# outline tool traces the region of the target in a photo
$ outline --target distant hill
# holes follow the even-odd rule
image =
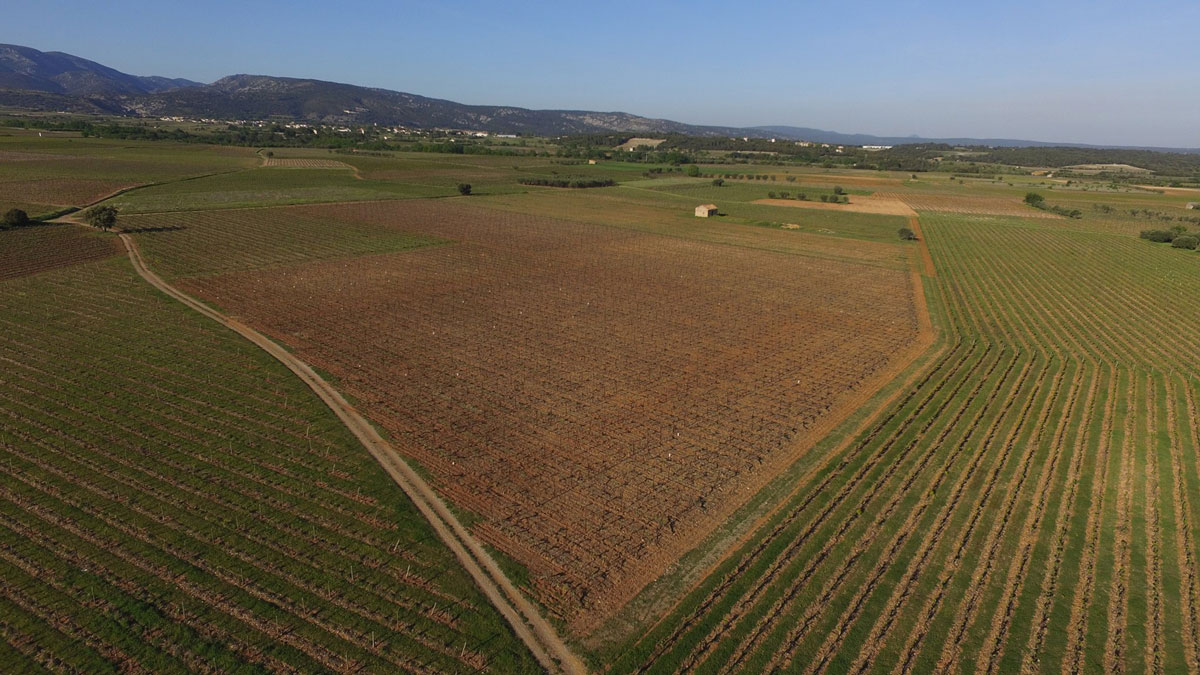
[[[23,46],[0,44],[0,88],[14,90],[37,91],[78,97],[147,94],[201,84],[187,79],[159,77],[143,77],[126,74],[98,63],[61,52],[44,52]]]
[[[564,110],[533,110],[510,106],[469,105],[407,93],[318,80],[240,74],[226,77],[210,85],[177,89],[141,97],[133,97],[122,102],[131,112],[152,116],[176,115],[228,119],[261,119],[278,117],[322,123],[399,125],[417,128],[449,128],[543,135],[556,135],[606,132],[679,133],[702,135],[729,135],[745,133],[740,129],[691,125],[668,120],[647,118],[621,112],[599,112]]]
[[[803,127],[775,125],[746,128],[697,125],[624,113],[571,110],[534,110],[511,106],[471,105],[396,91],[319,80],[241,74],[226,77],[207,85],[180,78],[144,77],[126,74],[92,61],[60,52],[43,52],[27,47],[0,44],[0,105],[25,109],[159,117],[174,116],[236,120],[283,119],[342,125],[366,124],[395,125],[421,129],[448,128],[546,136],[613,133],[661,137],[670,134],[716,137],[772,137],[847,145],[898,145],[928,143],[975,146],[1028,147],[1123,148],[1116,146],[1055,143],[1012,139],[885,137],[866,134],[848,134]],[[1178,152],[1170,148],[1129,148]]]
[[[873,145],[945,144],[959,146],[1018,147],[1055,147],[1146,150],[1165,152],[1200,152],[1200,149],[1187,149],[1145,146],[1120,146],[1037,141],[1018,139],[986,138],[927,138],[915,135],[900,137],[879,136],[867,134],[850,134],[804,127],[780,125],[752,127],[760,135],[773,135],[783,138],[833,144],[858,146]]]

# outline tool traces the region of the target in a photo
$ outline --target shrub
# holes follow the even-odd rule
[[[724,185],[724,180],[721,178],[716,178],[712,180],[712,185],[716,187],[720,187]]]
[[[466,196],[471,194],[472,186],[467,183],[458,183],[457,186],[458,192],[462,195]]]
[[[909,227],[903,227],[898,230],[899,239],[907,241],[913,241],[917,240],[915,233]]]
[[[834,194],[837,195],[841,195],[845,194],[845,189],[840,186],[835,186],[833,189]]]
[[[1168,243],[1173,241],[1177,235],[1175,232],[1168,230],[1144,230],[1140,233],[1140,237],[1156,243]]]
[[[13,208],[6,212],[0,220],[0,227],[7,228],[24,226],[29,224],[30,220],[26,212],[20,209]]]
[[[769,191],[768,194],[768,198],[773,199],[775,199],[777,195],[774,191]]]
[[[1194,235],[1182,235],[1174,238],[1174,239],[1171,243],[1171,247],[1191,250],[1195,250],[1200,244],[1200,238]]]
[[[1025,195],[1024,202],[1027,204],[1036,208],[1042,208],[1045,200],[1043,196],[1037,193],[1030,192]]]
[[[796,198],[798,200],[802,201],[806,201],[807,197],[806,193],[797,193]]]
[[[819,199],[823,202],[828,202],[830,198],[830,195],[822,194]]]
[[[686,174],[691,177],[697,177],[701,174],[698,166],[694,165],[689,165],[686,171]]]

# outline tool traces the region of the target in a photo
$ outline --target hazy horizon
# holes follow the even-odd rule
[[[69,0],[15,1],[6,14],[19,31],[0,31],[0,42],[70,53],[136,75],[159,75],[208,82],[236,73],[312,78],[402,91],[464,103],[624,112],[694,124],[729,126],[787,125],[884,136],[1007,138],[1052,142],[1200,148],[1200,89],[1193,84],[1200,48],[1194,38],[1200,6],[1181,2],[1142,3],[1135,14],[1117,3],[1057,3],[1050,7],[1023,2],[983,7],[968,3],[853,3],[830,9],[773,2],[750,8],[712,2],[618,3],[581,7],[552,4],[356,2],[335,7],[305,1],[265,8],[221,1],[183,7],[124,0],[101,6]]]

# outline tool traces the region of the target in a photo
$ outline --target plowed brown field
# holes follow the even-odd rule
[[[115,254],[120,248],[115,238],[102,238],[72,225],[45,225],[0,232],[0,280],[15,278],[80,263],[102,259]]]
[[[878,192],[873,197],[899,200],[915,210],[922,211],[949,212],[980,215],[1000,215],[1033,218],[1063,219],[1062,217],[1047,211],[1035,209],[1023,203],[1016,197],[968,196]],[[852,202],[860,200],[864,197],[851,197]]]
[[[308,168],[339,169],[353,169],[353,167],[347,163],[335,160],[303,158],[281,158],[269,157],[264,159],[262,166],[269,167]]]
[[[913,298],[913,278],[906,272],[705,243],[588,224],[476,209],[446,201],[307,206],[310,216],[375,223],[458,242],[421,250],[182,280],[179,285],[246,319],[334,376],[364,412],[387,431],[398,450],[419,461],[443,495],[480,516],[476,534],[528,566],[538,598],[579,632],[595,627],[817,440],[829,421],[847,413],[917,338],[920,311]]]
[[[0,192],[4,199],[29,203],[59,206],[81,206],[90,204],[118,190],[136,185],[136,182],[88,179],[53,178],[51,179],[21,180],[0,182]]]
[[[807,201],[784,199],[759,199],[752,202],[758,204],[804,208],[821,210],[844,211],[886,215],[917,216],[913,209],[894,195],[884,196],[877,194],[851,197],[850,202],[835,204],[831,203]]]

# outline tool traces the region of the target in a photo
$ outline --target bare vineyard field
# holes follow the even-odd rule
[[[818,431],[875,386],[867,384],[894,368],[917,339],[919,317],[908,272],[707,244],[619,229],[472,208],[446,201],[308,207],[307,217],[376,224],[451,240],[454,244],[366,258],[179,280],[179,285],[254,323],[333,376],[453,502],[478,515],[475,532],[528,567],[534,594],[577,631],[594,626],[816,440]]]
[[[328,159],[300,158],[289,158],[265,157],[262,166],[269,167],[302,168],[339,169],[353,169],[354,167],[341,161]]]
[[[11,199],[13,204],[27,204],[46,212],[53,211],[55,207],[63,207],[85,205],[101,199],[117,191],[138,184],[133,182],[96,179],[56,178],[52,179],[10,180],[0,182],[0,194],[4,195],[6,205]],[[35,209],[34,214],[40,213]]]
[[[283,367],[238,338],[150,289],[122,257],[83,263],[64,245],[66,259],[35,275],[0,281],[0,542],[0,639],[6,671],[165,672],[291,671],[308,672],[537,672],[537,666],[413,507],[328,410]],[[0,232],[0,252],[17,234]]]
[[[253,166],[257,160],[249,149],[129,142],[76,137],[42,137],[0,136],[0,212],[19,206],[33,215],[53,212],[68,206],[83,206],[127,187],[174,180]]]
[[[894,266],[907,267],[912,248],[903,246],[896,238],[896,230],[907,223],[902,216],[869,214],[843,210],[807,210],[717,198],[721,215],[714,219],[694,218],[694,209],[699,200],[711,201],[711,197],[686,196],[667,191],[622,186],[601,190],[579,190],[566,193],[533,193],[489,196],[480,200],[490,207],[516,212],[543,215],[577,221],[611,225],[647,232],[716,243]],[[734,195],[755,196],[758,191]],[[839,239],[853,239],[852,244]]]
[[[994,215],[1033,218],[1062,219],[1062,217],[1049,212],[1037,210],[1023,203],[1019,196],[1006,197],[982,195],[956,195],[912,193],[878,192],[874,196],[898,200],[906,204],[912,209],[920,211],[943,212],[979,215]]]
[[[120,249],[115,239],[86,232],[76,227],[68,225],[42,225],[0,233],[0,281],[30,275],[49,270],[113,256]]]
[[[1095,672],[1120,670],[1175,672],[1197,668],[1196,527],[1200,469],[1195,454],[1200,382],[1192,353],[1200,346],[1193,289],[1200,277],[1194,259],[1126,237],[1055,230],[1013,219],[927,214],[921,221],[936,263],[938,289],[946,304],[951,347],[925,370],[923,377],[807,485],[652,631],[612,656],[614,672],[758,672],[778,669],[811,672]]]
[[[446,242],[434,236],[389,227],[385,224],[338,217],[336,212],[320,212],[305,208],[283,207],[279,208],[239,209],[125,216],[121,227],[137,234],[142,249],[152,269],[170,276],[187,276],[280,266],[330,258],[342,258],[405,250]]]

